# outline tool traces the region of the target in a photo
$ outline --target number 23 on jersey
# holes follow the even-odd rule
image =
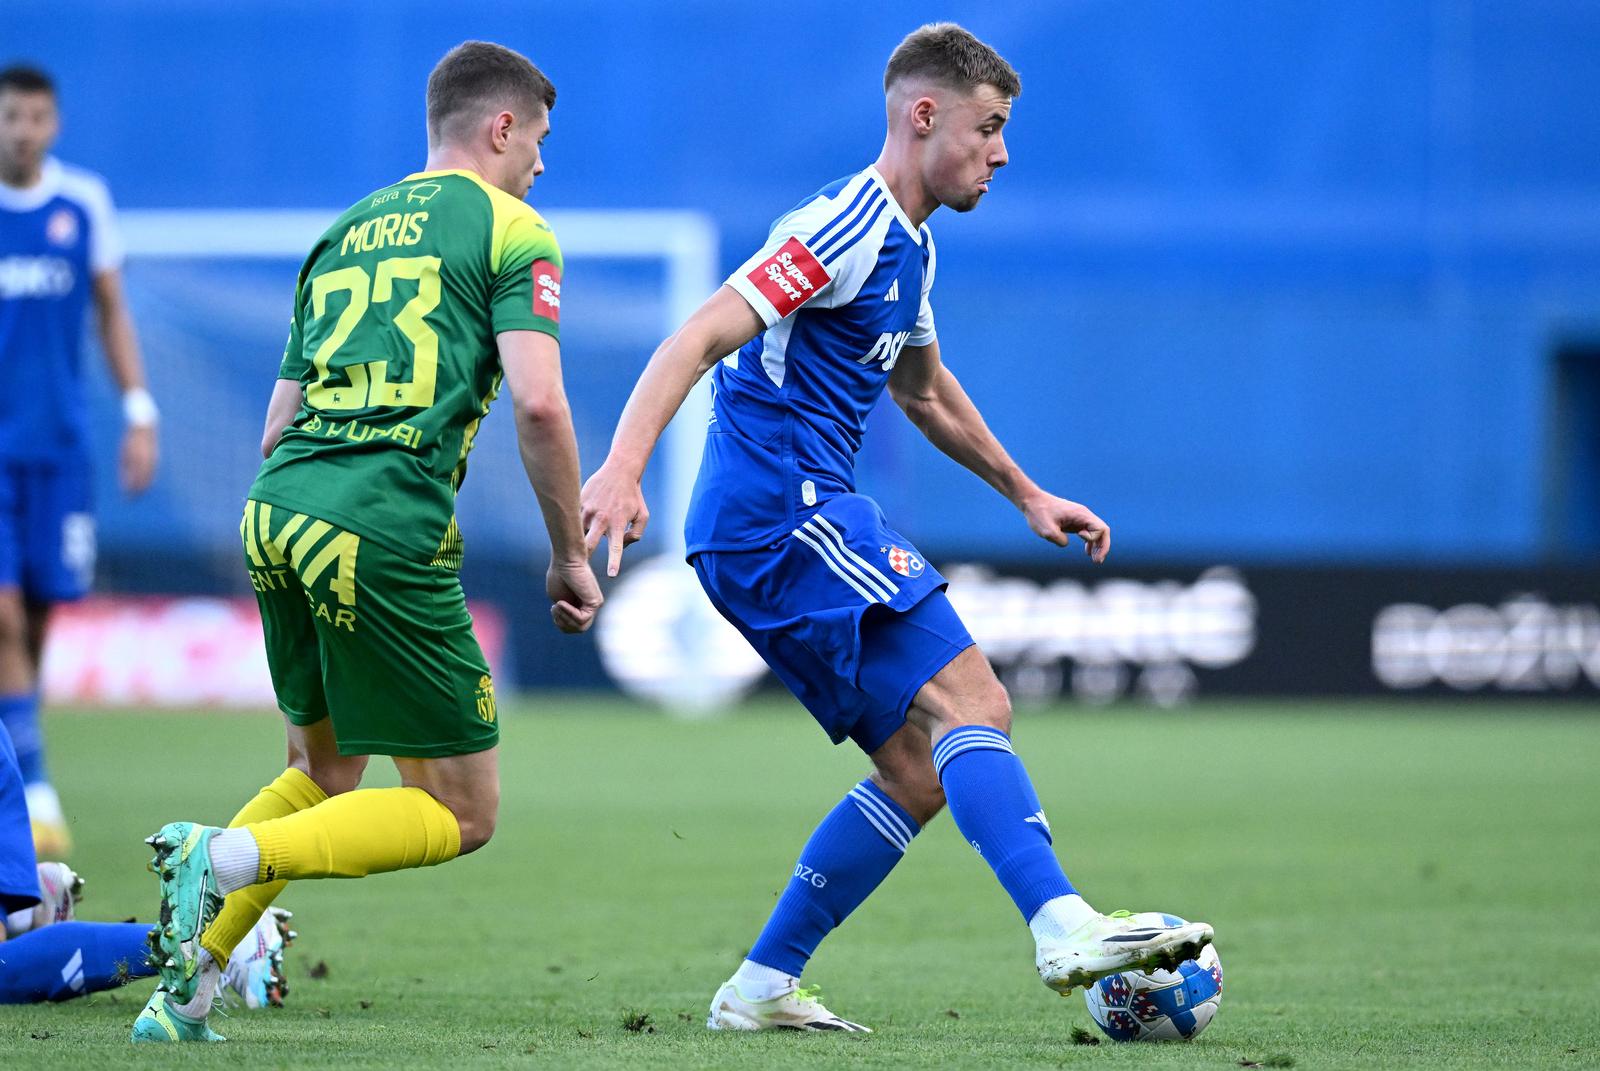
[[[440,304],[439,256],[391,257],[377,263],[375,277],[362,266],[351,265],[317,275],[311,281],[313,317],[320,319],[326,314],[330,295],[345,292],[349,297],[332,330],[311,358],[318,379],[306,389],[306,403],[323,411],[357,410],[375,407],[429,407],[434,403],[438,358],[438,337],[423,319]],[[416,281],[416,294],[393,315],[392,323],[413,348],[409,382],[400,378],[405,370],[395,368],[396,378],[391,380],[388,360],[334,360],[373,304],[383,304],[394,300],[396,280]],[[336,381],[347,376],[348,386]]]

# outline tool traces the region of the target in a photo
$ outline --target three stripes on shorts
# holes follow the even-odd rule
[[[899,586],[874,565],[848,546],[842,534],[831,522],[819,515],[815,515],[791,532],[820,556],[829,569],[869,602],[888,602],[899,593]]]

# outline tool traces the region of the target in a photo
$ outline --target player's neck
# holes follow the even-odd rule
[[[30,189],[41,181],[43,169],[43,160],[29,167],[25,164],[8,161],[0,162],[0,183],[11,188],[21,190]]]
[[[912,223],[920,227],[940,205],[921,182],[916,168],[908,161],[900,158],[893,150],[892,144],[886,144],[873,166],[882,177],[890,192],[902,210]]]
[[[468,150],[450,145],[441,145],[430,149],[424,170],[428,172],[455,170],[471,171],[488,182],[487,173],[481,162]]]

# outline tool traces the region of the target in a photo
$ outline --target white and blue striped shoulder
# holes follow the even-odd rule
[[[891,226],[898,222],[918,245],[927,231],[911,223],[876,170],[870,168],[833,184],[777,220],[764,246],[729,277],[727,284],[743,295],[769,328],[802,306],[836,308],[853,301],[877,264]]]
[[[57,179],[59,195],[79,205],[89,220],[90,260],[91,268],[96,272],[120,268],[124,259],[124,249],[116,222],[112,198],[105,180],[97,173],[65,163],[58,163]]]

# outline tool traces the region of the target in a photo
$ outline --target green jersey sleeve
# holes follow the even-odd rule
[[[278,379],[303,380],[309,367],[309,362],[304,353],[300,298],[305,279],[306,269],[303,267],[296,284],[293,309],[291,317],[289,334],[279,368]]]
[[[527,209],[513,214],[504,221],[502,233],[495,236],[499,263],[492,264],[491,313],[493,331],[532,330],[543,332],[559,339],[562,274],[562,257],[553,232],[535,211]]]

